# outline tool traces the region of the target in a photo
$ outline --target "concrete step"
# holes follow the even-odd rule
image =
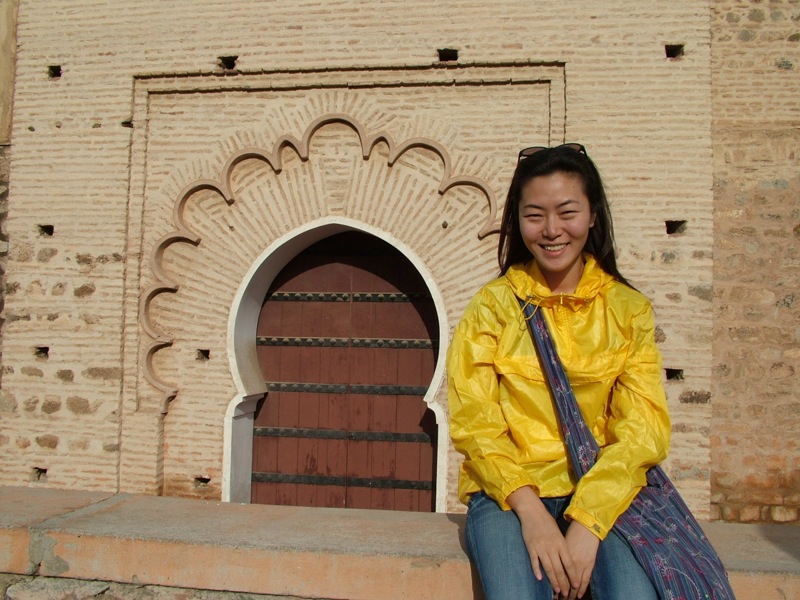
[[[0,487],[0,573],[69,578],[316,599],[372,600],[480,599],[479,589],[463,547],[464,515],[341,509],[320,509],[236,504],[186,499],[62,490],[33,487]],[[703,525],[726,565],[738,600],[800,600],[800,527],[711,523]]]

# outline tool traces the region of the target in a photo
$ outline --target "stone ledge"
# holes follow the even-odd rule
[[[229,504],[210,501],[22,487],[0,487],[0,572],[66,578],[307,598],[372,599],[478,598],[480,594],[462,545],[463,515]],[[793,526],[770,526],[711,523],[704,526],[727,567],[739,600],[800,600],[800,528]]]

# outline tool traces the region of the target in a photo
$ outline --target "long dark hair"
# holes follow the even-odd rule
[[[584,251],[592,255],[605,272],[626,285],[633,287],[619,272],[616,261],[612,218],[600,173],[593,162],[584,151],[578,151],[571,145],[538,150],[518,162],[509,189],[502,218],[498,248],[498,259],[502,276],[513,264],[529,262],[533,256],[522,239],[519,220],[519,204],[523,188],[533,178],[560,172],[578,176],[582,182],[584,191],[589,201],[591,212],[595,219],[594,224],[590,229]]]

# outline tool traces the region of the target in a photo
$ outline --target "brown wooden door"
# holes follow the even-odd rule
[[[258,360],[270,391],[254,419],[252,503],[432,511],[435,503],[436,428],[434,418],[423,400],[434,371],[439,339],[436,311],[426,285],[412,264],[398,251],[375,236],[350,231],[327,238],[298,255],[276,278],[264,301],[257,329]]]

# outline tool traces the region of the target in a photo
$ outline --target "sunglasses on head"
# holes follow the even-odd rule
[[[586,149],[582,144],[576,143],[566,143],[552,148],[543,146],[534,146],[526,148],[520,151],[518,157],[518,162],[535,154],[540,151],[545,150],[567,148],[586,155]]]

